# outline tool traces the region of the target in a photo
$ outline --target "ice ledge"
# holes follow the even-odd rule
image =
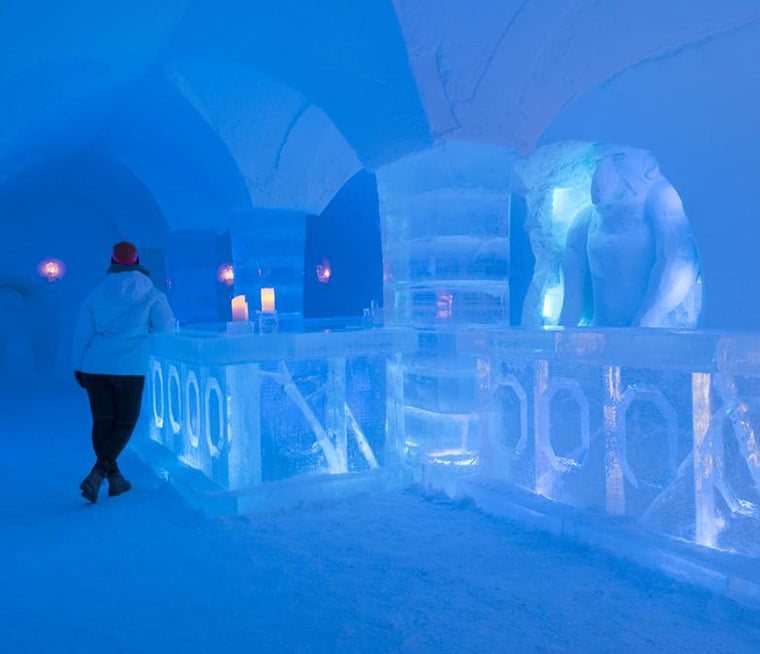
[[[405,471],[399,468],[383,468],[361,472],[335,475],[326,474],[305,475],[275,482],[266,482],[234,491],[222,489],[200,471],[185,464],[163,446],[148,439],[134,439],[129,446],[158,476],[167,479],[187,505],[202,512],[206,517],[216,517],[266,512],[329,500],[343,499],[365,493],[376,493],[407,486],[411,480]]]
[[[408,329],[384,327],[384,328],[313,332],[286,332],[270,334],[254,334],[250,332],[232,333],[187,330],[176,333],[160,333],[152,336],[152,355],[159,359],[184,362],[201,366],[227,366],[247,363],[276,362],[294,359],[325,359],[331,357],[349,357],[357,353],[377,355],[410,352],[416,350],[417,336],[413,330]],[[247,327],[251,323],[239,323]]]
[[[756,610],[760,608],[760,571],[757,560],[734,553],[722,552],[647,531],[629,518],[612,517],[581,510],[560,504],[503,481],[479,476],[458,479],[454,492],[455,497],[471,499],[484,512],[513,520],[526,526],[566,537],[594,548],[601,549],[648,568],[656,569],[672,577],[728,597],[740,604]]]

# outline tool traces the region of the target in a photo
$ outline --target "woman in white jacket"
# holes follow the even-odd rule
[[[149,335],[154,332],[175,330],[176,322],[166,296],[153,285],[148,272],[140,265],[136,247],[127,241],[115,244],[106,277],[88,296],[81,307],[75,331],[73,361],[77,382],[87,391],[93,419],[92,444],[97,459],[94,467],[80,485],[83,497],[92,502],[96,502],[101,483],[107,478],[109,486],[108,494],[113,497],[127,491],[132,487],[118,469],[117,459],[129,440],[139,417],[145,376],[149,357]]]

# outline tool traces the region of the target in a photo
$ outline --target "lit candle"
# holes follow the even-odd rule
[[[261,304],[261,308],[262,312],[267,313],[275,313],[275,293],[274,288],[261,288],[260,292]]]
[[[232,298],[232,315],[233,321],[248,321],[249,317],[248,305],[246,300],[245,295],[238,295]]]

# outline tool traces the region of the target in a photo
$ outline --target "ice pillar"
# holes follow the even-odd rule
[[[303,281],[305,234],[305,213],[287,210],[253,209],[235,214],[231,232],[235,293],[246,295],[251,311],[260,309],[260,288],[265,287],[275,288],[276,311],[303,314]]]
[[[511,171],[513,154],[510,150],[472,143],[446,142],[411,155],[377,170],[381,219],[384,271],[384,299],[386,323],[420,326],[509,323],[509,211]]]
[[[401,405],[404,443],[400,445],[397,432],[392,439],[410,461],[422,464],[417,470],[423,482],[448,489],[452,473],[464,472],[478,461],[478,410],[488,403],[488,371],[483,368],[479,387],[477,360],[458,351],[456,333],[461,326],[504,324],[509,323],[509,217],[512,152],[501,148],[462,142],[445,142],[404,158],[377,170],[384,267],[384,307],[386,324],[422,329],[419,353],[405,357],[389,371],[389,392],[398,394],[393,406]]]

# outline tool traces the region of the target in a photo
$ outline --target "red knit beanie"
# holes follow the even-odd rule
[[[128,265],[133,265],[138,263],[139,259],[136,247],[130,242],[123,241],[118,243],[113,246],[113,250],[111,262],[115,264]]]

